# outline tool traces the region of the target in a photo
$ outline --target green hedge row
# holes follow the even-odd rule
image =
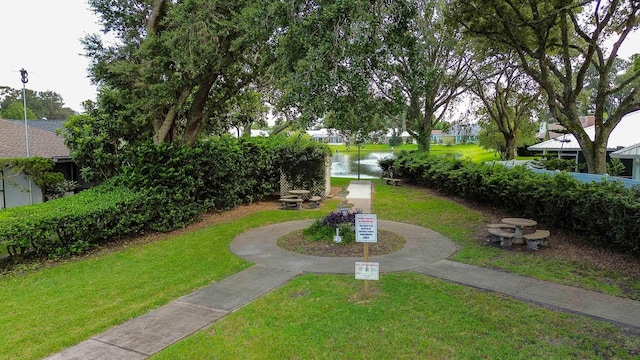
[[[147,230],[168,231],[186,226],[208,209],[226,210],[240,204],[259,200],[279,189],[281,175],[290,180],[294,186],[304,186],[310,183],[324,184],[325,157],[330,153],[326,147],[305,139],[284,137],[241,139],[223,137],[201,142],[192,147],[169,144],[140,146],[126,154],[127,164],[119,175],[98,186],[75,195],[40,204],[8,209],[0,211],[0,244],[5,245],[11,255],[34,253],[49,258],[81,253],[115,237]]]
[[[57,257],[73,253],[80,253],[115,236],[143,230],[150,215],[144,213],[144,199],[141,194],[127,188],[104,185],[71,196],[54,200],[44,203],[2,210],[0,214],[0,234],[2,234],[2,242],[12,256],[35,252],[38,256]]]
[[[640,254],[640,189],[636,187],[632,189],[626,188],[618,181],[582,183],[565,173],[555,175],[537,174],[520,165],[512,168],[473,163],[469,161],[433,156],[423,153],[402,153],[398,157],[394,165],[403,177],[417,184],[426,186],[447,194],[459,196],[480,203],[487,204],[524,217],[532,218],[551,227],[562,228],[586,236],[598,245]]]

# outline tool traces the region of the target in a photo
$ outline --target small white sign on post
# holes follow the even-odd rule
[[[379,263],[375,262],[355,262],[355,280],[379,280]]]
[[[355,214],[355,222],[356,242],[373,243],[377,243],[377,218],[376,214]]]

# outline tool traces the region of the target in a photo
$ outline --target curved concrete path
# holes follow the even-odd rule
[[[276,240],[285,234],[308,227],[312,224],[313,220],[297,221],[275,224],[247,231],[233,240],[230,247],[231,251],[238,256],[253,263],[279,269],[303,273],[321,273],[344,274],[354,273],[355,261],[362,261],[363,257],[321,257],[297,254],[280,248],[276,245]],[[404,248],[394,253],[369,257],[370,262],[380,262],[380,272],[392,272],[412,270],[422,266],[432,264],[449,256],[457,250],[454,243],[443,235],[428,229],[414,225],[382,220],[378,220],[378,228],[395,233],[405,238],[407,242]]]

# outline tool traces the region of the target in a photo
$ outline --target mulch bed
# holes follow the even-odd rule
[[[306,239],[301,230],[287,234],[276,241],[278,246],[286,250],[305,255],[325,257],[360,257],[364,256],[364,244],[355,242],[347,244],[343,243],[334,243],[332,239],[321,240],[317,241],[310,241]],[[382,255],[392,253],[401,249],[406,245],[406,240],[402,237],[394,233],[383,230],[378,230],[378,238],[376,243],[369,243],[369,256]]]

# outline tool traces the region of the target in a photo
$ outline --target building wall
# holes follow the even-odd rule
[[[8,208],[26,205],[33,203],[42,203],[44,199],[41,189],[32,182],[29,185],[29,180],[22,174],[5,173],[6,176],[3,176],[0,180],[1,183],[0,188],[0,197],[2,198],[0,201],[0,208]]]

